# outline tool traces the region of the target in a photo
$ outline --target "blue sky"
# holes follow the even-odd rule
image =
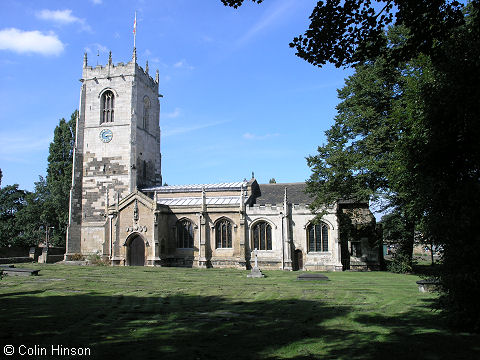
[[[137,10],[137,45],[138,62],[143,68],[148,59],[151,74],[158,68],[160,74],[161,110],[160,123],[161,131],[162,175],[169,185],[237,181],[250,178],[252,170],[259,182],[264,183],[273,177],[279,182],[301,182],[311,175],[305,159],[324,141],[324,133],[333,123],[338,101],[336,89],[343,86],[344,78],[352,72],[330,66],[319,69],[296,57],[288,45],[293,37],[304,32],[316,0],[266,0],[260,6],[249,2],[237,10],[223,6],[220,0],[138,0],[30,1],[0,0],[0,106],[0,167],[3,172],[2,185],[17,183],[22,187],[31,191],[39,175],[45,176],[49,144],[53,138],[53,131],[61,117],[69,119],[72,112],[78,108],[83,58],[83,52],[88,52],[89,65],[105,64],[111,49],[114,63],[130,61],[132,52],[134,11]]]

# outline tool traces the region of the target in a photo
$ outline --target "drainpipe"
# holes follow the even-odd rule
[[[289,240],[288,231],[288,204],[287,191],[287,187],[285,187],[284,190],[284,206],[282,218],[282,270],[286,269],[285,268],[285,237],[287,241]]]

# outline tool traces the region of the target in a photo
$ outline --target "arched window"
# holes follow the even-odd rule
[[[101,101],[101,118],[100,123],[113,122],[114,120],[114,95],[112,91],[108,90],[102,94]]]
[[[252,230],[253,236],[253,248],[259,250],[272,250],[272,232],[271,225],[264,221],[258,223],[254,226]]]
[[[177,224],[177,248],[193,248],[194,246],[193,226],[192,222],[187,219],[183,219],[185,220],[178,221]]]
[[[144,98],[143,118],[143,127],[144,129],[148,129],[149,123],[150,102],[149,98],[146,95]]]
[[[328,251],[328,226],[323,223],[318,224],[311,224],[307,227],[307,231],[308,245],[309,252],[318,252],[322,251],[324,252]]]
[[[232,248],[232,226],[230,221],[226,219],[224,219],[216,223],[215,230],[216,248]]]

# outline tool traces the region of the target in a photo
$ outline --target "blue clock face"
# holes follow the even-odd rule
[[[100,133],[100,139],[105,143],[107,143],[111,141],[113,137],[113,132],[109,129],[103,129]]]

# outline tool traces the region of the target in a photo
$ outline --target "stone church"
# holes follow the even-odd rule
[[[85,53],[81,83],[79,114],[77,120],[70,202],[66,260],[71,259],[73,255],[99,254],[113,265],[128,266],[165,266],[249,268],[253,250],[257,249],[258,261],[261,268],[292,270],[338,270],[379,267],[380,253],[375,234],[375,220],[368,207],[368,202],[360,203],[341,201],[326,209],[320,221],[314,222],[315,215],[308,209],[312,199],[305,191],[306,183],[258,184],[253,175],[250,180],[225,183],[162,186],[160,142],[160,113],[159,72],[153,78],[149,73],[148,62],[144,69],[138,65],[135,48],[130,62],[113,64],[111,54],[105,66],[89,66]]]

